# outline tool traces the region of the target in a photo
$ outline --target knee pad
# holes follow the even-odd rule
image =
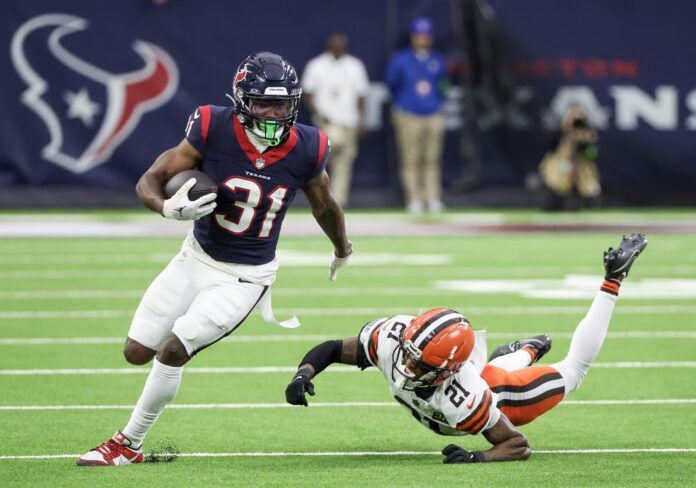
[[[188,355],[192,356],[198,348],[199,349],[206,344],[208,337],[205,329],[200,322],[190,315],[186,315],[176,320],[172,332],[180,341],[184,346]]]

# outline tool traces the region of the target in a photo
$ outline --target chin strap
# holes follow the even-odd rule
[[[253,131],[247,127],[243,128],[249,139],[259,152],[262,153],[266,151],[271,146],[268,141],[260,137]]]
[[[282,137],[284,126],[277,123],[277,121],[272,121],[268,122],[252,122],[252,126],[256,126],[262,134],[256,134],[253,128],[248,128],[248,132],[254,136],[255,136],[256,140],[262,144],[274,147],[278,145],[282,142]],[[230,93],[225,93],[225,96],[231,100],[234,104],[238,103]],[[247,118],[239,114],[235,114],[238,118],[242,117]],[[280,126],[280,135],[276,135]]]

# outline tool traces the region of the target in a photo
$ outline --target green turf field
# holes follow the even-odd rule
[[[489,334],[488,349],[527,334],[548,332],[555,344],[544,363],[563,358],[572,332],[589,305],[602,276],[601,250],[618,243],[618,233],[528,233],[451,237],[355,237],[356,261],[340,271],[336,283],[328,282],[329,243],[325,238],[282,237],[278,248],[286,253],[273,292],[274,307],[281,320],[295,312],[304,325],[292,331],[266,325],[256,313],[234,334],[191,360],[174,406],[166,410],[145,442],[145,452],[174,446],[185,455],[170,463],[154,463],[115,469],[75,467],[75,457],[102,442],[125,425],[148,371],[127,364],[120,353],[131,316],[145,288],[180,246],[179,238],[0,238],[0,485],[5,486],[155,486],[458,486],[683,486],[696,484],[696,235],[654,233],[622,291],[604,347],[580,392],[523,429],[536,453],[525,463],[445,466],[437,452],[450,441],[417,424],[406,410],[393,404],[385,382],[377,371],[330,369],[315,380],[317,405],[306,408],[283,407],[284,389],[302,355],[319,341],[355,335],[367,320],[400,312],[415,314],[432,306],[456,308]],[[497,282],[485,293],[448,288],[447,280],[483,280],[480,289]],[[456,439],[461,445],[480,450],[487,443],[482,437]]]

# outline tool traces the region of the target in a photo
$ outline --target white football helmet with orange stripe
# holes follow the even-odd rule
[[[394,349],[392,361],[392,377],[396,387],[403,390],[430,388],[438,385],[457,372],[468,359],[474,347],[475,341],[474,331],[465,317],[453,310],[442,308],[436,308],[428,311],[414,318],[401,334],[399,338],[399,345]]]

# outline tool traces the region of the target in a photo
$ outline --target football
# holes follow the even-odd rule
[[[200,171],[196,170],[186,170],[175,175],[165,184],[164,191],[166,198],[171,198],[181,187],[185,183],[192,178],[196,178],[196,184],[189,190],[188,195],[189,199],[192,201],[196,200],[201,197],[212,192],[217,194],[217,187],[211,179],[207,175]]]

